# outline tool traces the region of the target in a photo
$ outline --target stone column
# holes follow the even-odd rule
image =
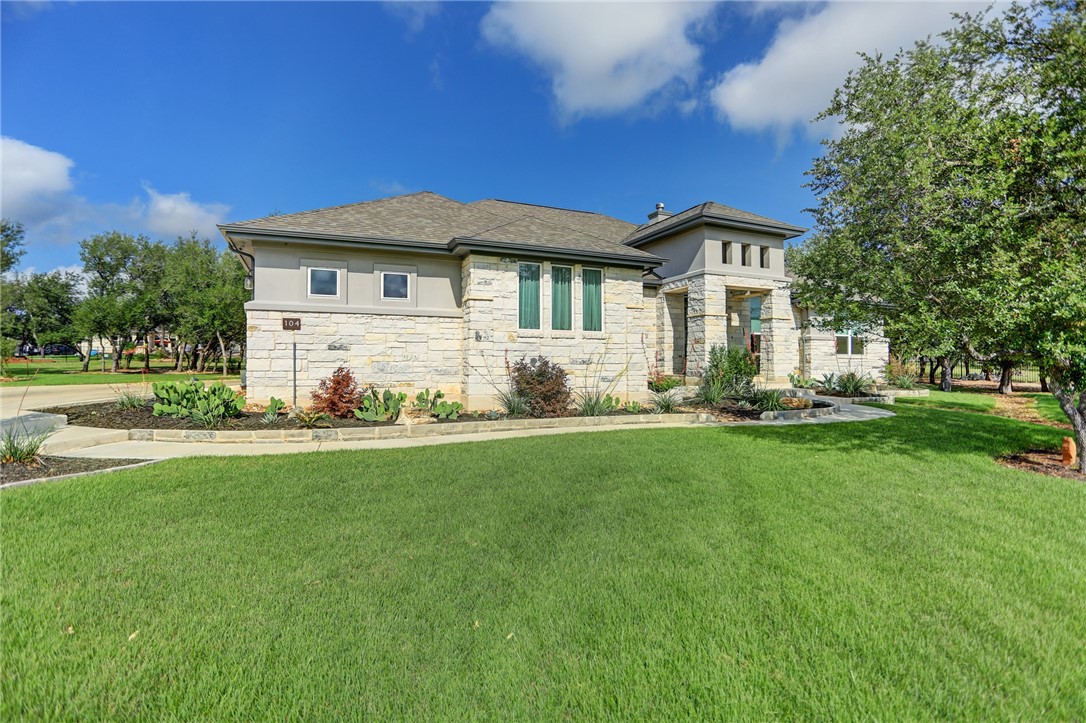
[[[763,295],[761,314],[762,338],[762,368],[761,372],[767,383],[782,383],[788,381],[788,374],[800,367],[798,346],[799,338],[792,309],[790,290],[783,285]]]
[[[710,274],[703,274],[691,278],[688,283],[687,322],[687,376],[700,376],[704,373],[708,360],[710,348],[714,344],[727,346],[727,289],[723,277]]]

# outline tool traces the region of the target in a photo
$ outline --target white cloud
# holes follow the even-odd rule
[[[710,91],[710,102],[734,129],[774,132],[784,141],[798,125],[812,136],[826,133],[827,128],[808,126],[808,121],[828,106],[835,88],[842,84],[848,71],[859,66],[858,52],[891,54],[929,35],[933,36],[955,25],[950,13],[982,9],[977,3],[918,2],[914,3],[838,2],[820,6],[798,17],[788,17],[780,22],[774,39],[759,61],[739,65],[724,73]]]
[[[0,141],[0,165],[2,169],[2,194],[0,198],[0,208],[4,217],[20,220],[25,224],[35,223],[50,215],[52,206],[73,187],[70,172],[75,163],[62,154],[44,149],[14,138],[2,137]]]
[[[435,1],[415,0],[390,0],[383,3],[384,7],[391,13],[401,19],[407,26],[409,34],[415,34],[421,32],[429,20],[437,15],[441,11],[440,3]]]
[[[494,3],[480,24],[483,37],[495,46],[517,51],[541,66],[549,76],[560,115],[567,121],[580,117],[615,114],[638,106],[651,97],[676,86],[691,85],[699,74],[701,49],[690,40],[689,32],[702,24],[715,7],[710,3],[628,3],[624,2],[564,3]]]
[[[217,224],[223,221],[230,207],[220,203],[201,203],[193,201],[187,192],[168,194],[159,193],[149,183],[144,183],[143,187],[148,196],[148,202],[138,207],[143,227],[154,234],[168,239],[178,236],[186,236],[192,231],[196,231],[200,237],[218,238]]]

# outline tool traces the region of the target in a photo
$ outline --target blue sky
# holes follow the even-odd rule
[[[978,3],[578,3],[4,2],[0,8],[0,130],[3,136],[2,213],[26,225],[28,248],[22,270],[77,266],[79,239],[114,228],[168,240],[193,230],[221,242],[213,224],[428,189],[466,202],[489,197],[592,210],[640,223],[659,201],[675,212],[709,199],[805,226],[811,220],[802,210],[815,202],[802,176],[831,126],[810,126],[861,52],[889,52],[951,26],[951,10],[980,10]]]

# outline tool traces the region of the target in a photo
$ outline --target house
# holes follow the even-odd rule
[[[660,203],[641,226],[596,213],[490,199],[466,204],[428,191],[365,202],[221,225],[220,230],[248,268],[254,296],[247,304],[247,381],[249,398],[260,401],[273,396],[305,404],[318,381],[342,365],[351,368],[363,383],[406,390],[438,389],[476,409],[493,407],[495,392],[508,386],[507,362],[544,355],[566,368],[576,388],[608,387],[626,399],[644,399],[651,373],[701,375],[712,344],[743,345],[756,352],[763,383],[784,385],[793,371],[809,376],[849,369],[880,375],[887,358],[886,341],[818,330],[807,324],[809,312],[792,304],[784,256],[785,242],[807,230],[710,201],[673,215]]]

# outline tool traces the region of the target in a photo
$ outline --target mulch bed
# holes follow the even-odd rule
[[[111,401],[92,404],[55,407],[44,411],[50,413],[67,415],[69,425],[113,429],[155,429],[159,430],[180,429],[200,430],[205,428],[190,419],[165,416],[155,416],[151,405],[136,409],[116,409]],[[283,413],[275,425],[264,424],[262,412],[243,412],[240,416],[229,420],[227,424],[219,429],[234,430],[301,429],[304,427]],[[386,426],[392,422],[370,422],[352,418],[348,419],[331,419],[321,423],[320,428],[330,428]]]
[[[137,459],[81,458],[42,456],[36,464],[6,463],[0,464],[0,482],[5,484],[20,481],[53,477],[63,475],[88,472],[135,464],[146,461]]]
[[[998,458],[997,461],[1004,466],[1082,482],[1086,482],[1086,476],[1076,469],[1062,466],[1062,454],[1060,450],[1048,450],[1032,449],[1027,451]]]

